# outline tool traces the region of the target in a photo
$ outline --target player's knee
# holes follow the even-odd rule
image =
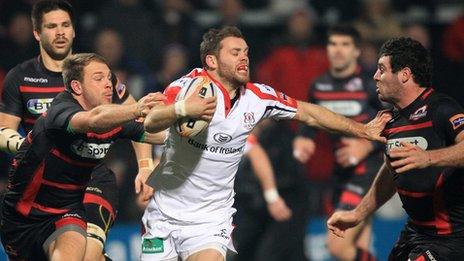
[[[80,261],[84,258],[86,243],[86,239],[83,235],[78,232],[74,231],[67,231],[58,237],[53,245],[49,251],[49,259],[52,260]]]

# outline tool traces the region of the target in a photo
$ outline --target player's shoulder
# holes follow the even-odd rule
[[[14,80],[19,81],[24,80],[25,75],[31,72],[34,72],[36,68],[37,62],[37,58],[32,58],[21,63],[10,69],[6,76],[6,81],[9,80]]]
[[[422,99],[426,100],[426,102],[429,106],[429,107],[437,109],[441,107],[445,107],[454,106],[458,105],[457,101],[453,98],[447,94],[436,91],[434,89],[428,88],[430,89],[425,90],[423,95],[422,93]]]
[[[277,91],[272,87],[268,85],[261,83],[256,83],[250,82],[245,85],[245,90],[249,93],[251,93],[257,96],[262,99],[267,100],[276,100],[279,94],[279,92]]]
[[[199,68],[196,68],[194,69],[188,73],[173,81],[166,87],[166,89],[179,88],[183,88],[184,86],[188,86],[189,82],[190,84],[194,78],[199,76],[203,76],[204,74],[203,69]]]

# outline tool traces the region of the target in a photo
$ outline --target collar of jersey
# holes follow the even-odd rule
[[[227,117],[231,109],[231,100],[228,92],[226,88],[218,81],[211,76],[206,70],[207,69],[203,69],[201,73],[204,76],[206,76],[210,78],[220,90],[222,92],[224,100],[225,117]],[[241,93],[242,92],[237,92],[237,95],[240,95]]]

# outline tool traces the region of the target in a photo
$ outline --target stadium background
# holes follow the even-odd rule
[[[106,57],[121,80],[126,83],[132,95],[140,97],[149,92],[160,91],[172,80],[185,73],[191,68],[199,66],[199,45],[202,33],[209,28],[224,25],[237,25],[244,33],[250,47],[252,80],[269,84],[295,98],[305,99],[311,81],[327,69],[324,46],[325,32],[330,25],[340,22],[351,23],[363,33],[361,64],[365,72],[373,74],[376,67],[376,52],[383,41],[391,37],[407,35],[421,41],[432,53],[434,60],[434,87],[449,94],[464,105],[464,93],[461,89],[464,85],[464,2],[457,0],[307,0],[119,0],[76,0],[71,2],[76,10],[76,37],[73,48],[74,52],[97,52]],[[137,170],[132,152],[127,155],[128,142],[119,142],[110,156],[110,164],[117,174],[120,188],[121,200],[117,222],[110,235],[108,251],[117,260],[131,260],[137,258],[139,222],[142,211],[136,202],[133,190],[133,180]],[[33,37],[29,16],[33,0],[0,0],[0,90],[5,75],[14,65],[38,55],[38,45]],[[310,196],[307,200],[311,217],[307,232],[307,254],[314,260],[326,260],[328,256],[324,248],[325,218],[327,211],[324,192],[330,187],[331,155],[321,153],[318,162],[311,161],[304,169]],[[384,260],[396,237],[404,218],[400,205],[395,201],[385,208],[374,221],[374,250]],[[7,176],[8,155],[0,154],[0,189],[4,189]],[[275,72],[283,75],[278,82],[273,76]],[[6,258],[0,252],[0,261]]]

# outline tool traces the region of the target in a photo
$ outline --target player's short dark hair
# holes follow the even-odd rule
[[[414,81],[422,87],[430,87],[432,84],[432,67],[433,69],[432,60],[429,52],[420,42],[408,37],[400,37],[387,40],[382,46],[379,53],[379,57],[385,56],[389,56],[392,72],[395,73],[404,68],[407,67],[411,70]]]
[[[40,32],[44,14],[48,13],[55,10],[62,10],[68,13],[70,17],[72,23],[74,26],[74,13],[72,5],[68,2],[64,0],[44,0],[38,2],[34,4],[32,9],[31,16],[32,23],[34,31]]]
[[[339,24],[333,26],[328,29],[327,34],[327,39],[334,35],[340,35],[347,36],[351,37],[355,45],[355,46],[359,48],[361,43],[361,36],[358,30],[354,27],[350,25],[346,24]]]
[[[78,54],[74,54],[64,60],[62,68],[62,75],[66,90],[71,91],[72,93],[71,81],[76,80],[82,83],[84,76],[84,67],[88,65],[90,62],[94,61],[103,63],[108,64],[105,58],[97,54],[93,53],[80,53]]]
[[[244,38],[241,32],[237,27],[233,26],[226,26],[220,29],[211,29],[206,32],[203,36],[203,40],[200,45],[200,56],[203,67],[207,69],[206,58],[207,55],[214,55],[218,56],[219,52],[222,47],[220,43],[224,39],[228,37],[235,37],[244,39]]]

